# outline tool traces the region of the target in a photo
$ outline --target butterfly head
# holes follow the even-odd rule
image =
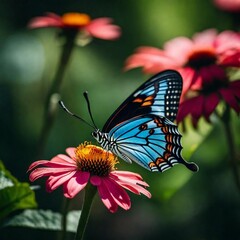
[[[100,131],[100,130],[96,128],[92,133],[92,135],[103,148],[108,151],[112,151],[115,145],[114,146],[114,142],[110,142],[112,141],[109,139],[108,133],[104,133]]]
[[[92,136],[100,143],[101,143],[103,136],[102,138],[102,134],[99,129],[96,129],[92,132]]]

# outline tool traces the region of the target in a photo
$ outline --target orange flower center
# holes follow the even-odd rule
[[[213,64],[216,62],[217,58],[217,57],[213,48],[204,48],[202,49],[197,49],[190,54],[188,58],[188,62],[187,65],[189,66],[197,69],[204,66],[208,66]]]
[[[80,27],[88,25],[90,23],[91,19],[89,16],[89,15],[82,13],[67,13],[62,16],[62,20],[63,24],[70,26]]]
[[[102,176],[108,176],[111,171],[115,170],[115,164],[119,163],[118,162],[117,159],[112,153],[105,150],[100,147],[91,144],[87,142],[85,142],[85,143],[78,146],[75,151],[77,162],[78,169],[82,171],[89,172],[93,175]]]

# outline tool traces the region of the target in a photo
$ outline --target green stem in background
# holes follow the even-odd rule
[[[240,181],[238,161],[237,152],[235,147],[234,138],[230,123],[230,108],[227,104],[226,109],[226,110],[222,118],[222,120],[226,136],[228,146],[229,150],[229,156],[233,174],[234,179],[238,189],[240,192]]]
[[[79,240],[83,239],[83,237],[86,227],[90,213],[92,203],[97,190],[97,188],[96,187],[91,185],[92,184],[88,184],[85,189],[85,194],[82,211],[81,214],[78,225],[77,230],[77,232],[75,236],[75,240]]]
[[[37,158],[41,157],[45,147],[45,145],[55,118],[58,107],[58,102],[60,99],[60,88],[62,84],[65,72],[72,52],[74,45],[75,40],[77,33],[77,31],[76,31],[70,30],[72,31],[66,31],[64,32],[65,40],[59,62],[58,66],[57,71],[53,80],[51,88],[49,90],[46,100],[44,108],[44,116],[42,129],[40,135],[38,146],[37,154]]]
[[[66,238],[67,226],[67,217],[70,201],[70,199],[64,197],[63,201],[62,212],[62,220],[61,224],[62,228],[61,235],[60,239],[63,240],[67,239]]]

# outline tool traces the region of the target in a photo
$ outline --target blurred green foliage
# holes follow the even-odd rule
[[[124,61],[138,46],[145,45],[161,47],[165,41],[180,35],[190,37],[196,32],[209,28],[215,28],[220,31],[231,28],[233,23],[230,15],[215,8],[210,0],[195,1],[191,0],[156,0],[148,1],[142,0],[114,1],[104,0],[78,1],[56,0],[49,1],[13,0],[1,0],[0,5],[0,133],[0,157],[12,174],[22,181],[28,181],[27,168],[36,158],[36,150],[42,122],[44,101],[54,75],[61,49],[61,45],[57,38],[57,29],[49,29],[29,30],[25,27],[30,19],[50,11],[60,14],[71,11],[86,12],[94,18],[106,16],[113,18],[115,23],[121,26],[123,31],[122,37],[117,41],[106,41],[94,39],[92,43],[84,47],[75,47],[62,87],[62,98],[68,107],[85,119],[89,119],[85,101],[82,95],[83,91],[88,90],[95,121],[100,128],[115,109],[134,89],[147,79],[138,69],[127,72],[122,71]],[[152,200],[132,195],[132,208],[127,212],[120,210],[115,214],[108,213],[99,200],[95,201],[86,234],[86,239],[159,239],[210,240],[240,239],[240,227],[239,194],[233,180],[228,160],[227,146],[222,128],[213,119],[214,127],[212,132],[209,123],[201,124],[198,131],[183,134],[184,156],[189,157],[199,165],[200,172],[192,174],[181,165],[161,174],[151,173],[134,164],[130,165],[121,162],[117,168],[139,172],[150,185]],[[43,159],[49,159],[59,153],[63,152],[66,147],[75,146],[86,140],[92,141],[91,130],[85,125],[68,116],[60,108],[47,144]],[[49,194],[44,191],[44,180],[38,180],[42,188],[35,192],[40,208],[57,210],[61,209],[62,195],[61,189]],[[3,239],[21,239],[20,234],[24,232],[24,239],[41,239],[49,235],[43,232],[10,227],[1,230]],[[239,134],[240,126],[238,117],[232,114],[234,121],[232,125],[239,148],[240,142]],[[80,209],[82,202],[82,197],[72,200],[72,209]]]
[[[25,182],[20,182],[13,176],[12,176],[10,172],[5,169],[4,165],[0,160],[0,200],[1,198],[0,207],[0,222],[2,223],[5,218],[15,211],[21,209],[34,208],[38,207],[35,199],[35,195],[34,191],[30,188],[29,184]]]

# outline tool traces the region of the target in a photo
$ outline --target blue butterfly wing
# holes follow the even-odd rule
[[[180,98],[182,89],[182,79],[179,73],[173,70],[168,70],[159,73],[154,76],[144,83],[125,100],[117,109],[111,116],[107,121],[103,128],[103,132],[107,133],[118,124],[132,118],[136,116],[150,114],[167,117],[169,120],[174,121],[176,117]]]
[[[186,162],[181,156],[182,147],[180,142],[181,138],[181,134],[179,133],[176,125],[166,118],[157,116],[157,115],[148,114],[138,116],[123,122],[114,127],[108,134],[110,139],[115,143],[115,147],[112,151],[117,155],[128,162],[134,161],[143,167],[151,171],[159,171],[163,172],[174,165],[179,163],[183,164],[192,171],[197,171],[198,169],[197,164]]]

